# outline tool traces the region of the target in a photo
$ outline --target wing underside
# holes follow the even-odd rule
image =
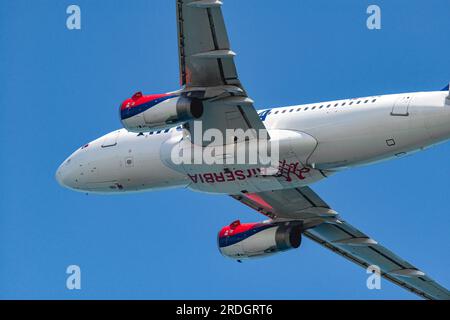
[[[224,133],[226,129],[252,129],[259,130],[265,128],[239,80],[234,60],[235,54],[231,49],[221,9],[222,2],[218,0],[176,0],[180,74],[180,81],[185,95],[202,99],[205,105],[205,112],[202,118],[203,132],[210,128],[218,129]],[[305,236],[336,253],[365,268],[371,265],[379,266],[383,277],[402,287],[426,299],[450,299],[450,292],[431,279],[418,269],[379,244],[368,236],[341,219],[323,200],[308,187],[248,194],[231,195],[235,199],[274,220],[300,220],[303,224]],[[194,124],[190,122],[186,125],[188,129]]]
[[[229,129],[256,130],[254,137],[259,137],[259,130],[266,129],[253,106],[253,101],[247,95],[238,77],[234,60],[235,53],[231,50],[221,8],[222,2],[218,0],[176,0],[179,57],[180,71],[180,80],[185,95],[202,99],[205,107],[202,119],[202,133],[211,128],[220,130],[224,134]],[[189,121],[187,128],[191,129],[194,123]],[[189,130],[192,136],[196,130]]]
[[[304,224],[304,235],[315,242],[365,268],[372,266],[378,267],[382,276],[388,280],[426,299],[450,299],[450,292],[430,278],[423,272],[381,245],[376,241],[340,218],[317,194],[308,187],[271,191],[251,194],[231,195],[237,200],[274,220],[301,220]]]
[[[179,46],[180,74],[181,84],[190,87],[205,87],[225,85],[235,85],[240,86],[234,62],[234,52],[231,51],[229,42],[221,9],[221,1],[177,0],[177,1],[178,42]]]

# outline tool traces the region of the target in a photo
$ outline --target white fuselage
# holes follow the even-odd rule
[[[196,191],[233,194],[243,191],[254,192],[295,187],[308,185],[322,179],[339,170],[405,155],[450,138],[450,105],[447,92],[437,91],[378,96],[262,110],[258,111],[272,139],[278,139],[281,145],[280,160],[299,164],[298,171],[293,170],[285,177],[265,175],[254,169],[246,169],[237,165],[231,167],[204,165],[189,166],[172,164],[169,151],[185,137],[179,127],[161,131],[139,134],[129,132],[124,129],[117,130],[93,141],[76,151],[60,165],[56,174],[57,179],[62,185],[78,191],[105,193],[120,193],[180,187],[186,187]]]

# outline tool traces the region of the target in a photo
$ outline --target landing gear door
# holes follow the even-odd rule
[[[408,111],[410,103],[411,103],[411,97],[409,96],[404,96],[399,98],[398,98],[393,107],[391,113],[392,116],[407,116],[409,115],[409,111]]]

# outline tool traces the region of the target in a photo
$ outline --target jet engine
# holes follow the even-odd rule
[[[165,129],[171,127],[189,120],[197,119],[201,117],[203,113],[203,104],[201,100],[194,98],[185,97],[175,93],[148,95],[143,95],[142,92],[137,92],[130,98],[124,101],[120,107],[120,116],[122,124],[128,131],[135,132],[145,132],[153,130]]]
[[[221,229],[218,236],[218,244],[220,252],[225,256],[239,260],[246,258],[250,258],[267,256],[279,252],[299,247],[301,243],[302,224],[296,221],[282,222],[278,222],[268,221],[260,223],[242,223],[238,220],[233,222],[228,226]]]

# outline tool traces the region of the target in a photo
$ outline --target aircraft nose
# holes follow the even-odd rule
[[[71,181],[72,179],[68,178],[70,177],[70,171],[67,167],[66,161],[62,164],[60,165],[56,171],[55,176],[55,178],[60,185],[64,187],[69,188],[73,187]]]
[[[55,177],[60,186],[68,188],[74,187],[71,185],[71,179],[69,178],[70,174],[67,169],[68,168],[64,168],[64,163],[59,166],[60,167],[56,170]]]
[[[63,186],[64,186],[63,177],[61,170],[61,164],[56,171],[55,176],[55,178],[60,185]]]
[[[72,161],[73,156],[72,156],[67,159],[60,165],[56,171],[55,176],[56,181],[62,186],[66,188],[73,189],[77,188],[78,179],[76,171],[76,164]]]

